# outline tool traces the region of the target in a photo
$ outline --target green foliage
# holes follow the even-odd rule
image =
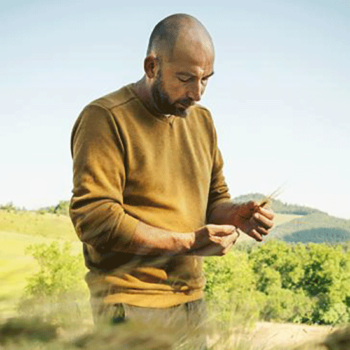
[[[259,314],[257,313],[259,301],[262,295],[255,289],[255,276],[250,266],[247,253],[244,251],[238,251],[234,253],[232,252],[223,257],[212,257],[205,260],[206,283],[205,292],[206,298],[212,311],[220,316],[223,321],[230,321],[234,323],[245,321],[245,323],[258,318]],[[232,317],[240,317],[240,320],[232,320]]]
[[[205,269],[208,282],[206,289],[209,301],[214,304],[220,302],[224,313],[229,311],[229,306],[241,307],[245,305],[253,306],[259,318],[268,321],[299,322],[325,324],[338,324],[350,322],[350,251],[341,246],[332,246],[325,244],[293,245],[280,241],[271,241],[260,246],[246,247],[242,250],[236,249],[223,258],[206,258]]]
[[[26,288],[26,299],[22,300],[19,306],[19,311],[26,314],[39,314],[43,316],[47,319],[63,322],[68,321],[62,319],[62,315],[68,316],[72,320],[80,316],[82,310],[79,305],[83,303],[87,298],[88,293],[84,281],[84,276],[85,270],[81,255],[73,255],[71,252],[71,244],[67,242],[60,246],[56,241],[49,245],[45,244],[41,244],[29,246],[27,252],[32,255],[39,265],[39,271],[28,278],[28,282]],[[64,312],[65,308],[69,313]]]
[[[57,297],[68,292],[80,291],[80,283],[76,279],[81,280],[83,276],[84,270],[82,269],[83,263],[80,256],[71,255],[71,243],[65,242],[61,248],[57,242],[54,242],[49,245],[43,244],[29,246],[27,252],[32,255],[39,265],[40,269],[37,273],[31,276],[28,280],[28,284],[26,288],[28,294],[33,296],[40,297],[44,296]]]

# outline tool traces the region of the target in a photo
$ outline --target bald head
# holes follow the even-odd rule
[[[192,106],[199,101],[205,90],[208,80],[214,73],[213,69],[214,59],[214,49],[212,40],[206,28],[195,18],[186,14],[175,14],[164,19],[156,25],[151,35],[147,51],[147,56],[144,61],[144,70],[145,74],[141,80],[134,85],[135,90],[145,104],[154,114],[172,115],[182,117],[186,116]]]
[[[173,55],[175,50],[180,47],[182,49],[188,47],[188,48],[204,50],[208,53],[210,52],[214,57],[214,46],[210,35],[202,23],[192,16],[185,14],[176,14],[165,18],[156,25],[150,37],[147,52],[147,56],[153,55],[170,59]]]

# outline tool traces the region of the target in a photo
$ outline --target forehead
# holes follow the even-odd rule
[[[173,49],[172,55],[165,60],[168,69],[180,70],[192,70],[200,72],[200,73],[209,74],[213,71],[214,58],[214,54],[213,49],[211,43],[207,40],[202,40],[195,38],[187,37],[183,38],[180,36],[177,41]]]

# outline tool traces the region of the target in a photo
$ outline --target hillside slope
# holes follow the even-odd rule
[[[316,209],[303,206],[287,204],[275,199],[271,200],[271,207],[276,214],[276,226],[265,240],[274,239],[279,239],[287,242],[294,243],[300,242],[303,243],[341,243],[350,241],[350,220],[347,220],[331,216],[326,213]],[[260,202],[265,197],[260,194],[254,193],[233,198],[235,202],[243,202],[253,200]]]

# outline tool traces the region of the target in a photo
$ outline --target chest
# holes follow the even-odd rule
[[[211,137],[209,133],[202,129],[198,129],[195,125],[189,125],[180,121],[177,125],[163,124],[160,125],[156,124],[151,127],[147,127],[141,132],[134,130],[128,139],[125,149],[126,193],[143,193],[147,192],[153,195],[161,195],[175,196],[181,191],[191,192],[195,195],[206,197],[209,189],[212,169],[212,157],[213,151]]]

